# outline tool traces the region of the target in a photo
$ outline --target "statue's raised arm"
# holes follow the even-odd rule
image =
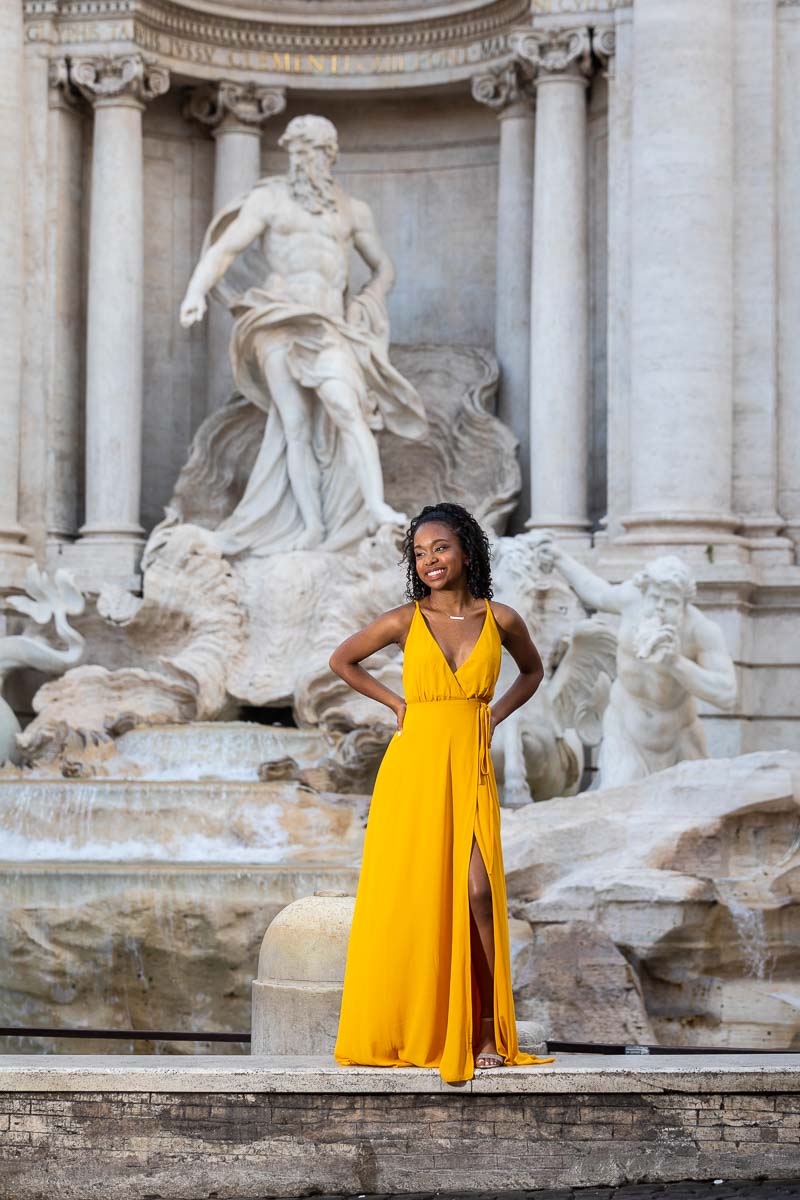
[[[633,599],[634,594],[629,585],[614,585],[605,580],[572,557],[555,540],[553,533],[548,530],[539,530],[526,535],[528,542],[536,548],[541,569],[547,572],[556,567],[584,604],[590,609],[613,613],[621,613],[626,603]]]

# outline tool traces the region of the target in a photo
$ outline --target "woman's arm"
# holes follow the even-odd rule
[[[398,733],[402,730],[405,702],[403,698],[378,681],[364,668],[360,666],[360,661],[393,643],[402,644],[410,626],[411,606],[406,604],[383,614],[359,631],[346,639],[334,650],[329,659],[329,668],[355,690],[389,707],[397,715]]]
[[[497,603],[492,606],[499,626],[504,635],[503,644],[514,659],[519,669],[518,677],[507,690],[491,707],[491,728],[492,734],[496,725],[529,700],[536,691],[544,678],[544,668],[538,652],[531,638],[524,620],[517,611],[507,605]]]

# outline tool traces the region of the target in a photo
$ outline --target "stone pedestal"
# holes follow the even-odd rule
[[[737,522],[732,513],[733,203],[732,5],[729,0],[708,0],[699,21],[695,0],[636,0],[633,20],[635,68],[633,83],[631,392],[630,433],[631,509],[623,518],[627,540],[649,546],[731,543]]]
[[[261,138],[263,123],[286,108],[286,89],[223,81],[218,84],[201,87],[190,92],[183,114],[211,128],[215,144],[213,211],[215,215],[226,205],[249,190],[261,175]],[[212,296],[208,310],[208,380],[207,409],[209,413],[227,402],[233,390],[233,378],[229,355],[229,345],[233,319],[227,310]]]
[[[552,528],[561,538],[588,540],[588,254],[586,114],[586,90],[591,60],[588,30],[525,31],[511,36],[513,50],[536,71],[536,129],[532,247],[530,390],[531,514],[527,526]]]
[[[495,348],[501,372],[497,415],[511,428],[518,439],[522,492],[508,532],[516,532],[530,513],[530,430],[529,399],[531,254],[535,117],[531,81],[517,61],[504,68],[476,76],[472,82],[472,97],[497,111],[500,128],[496,245]]]
[[[96,586],[97,581],[135,577],[144,536],[139,521],[141,466],[143,317],[143,192],[142,117],[145,101],[166,92],[169,82],[168,72],[135,55],[109,59],[75,59],[70,66],[70,80],[94,107],[89,246],[86,388],[86,517],[79,542],[64,554],[83,586]]]
[[[265,933],[259,958],[258,977],[253,983],[252,1032],[251,1053],[263,1055],[332,1055],[337,1035],[348,942],[355,898],[342,893],[321,891],[288,905],[275,918]]]

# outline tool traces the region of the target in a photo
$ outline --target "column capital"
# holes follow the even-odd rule
[[[592,48],[588,27],[573,28],[525,29],[513,30],[509,37],[511,49],[523,61],[535,71],[536,85],[551,78],[567,75],[586,80],[592,71]]]
[[[592,52],[604,68],[606,75],[613,75],[613,65],[616,52],[616,28],[606,26],[593,29],[591,37],[591,44]]]
[[[73,85],[70,79],[68,58],[56,58],[50,60],[48,66],[48,106],[52,109],[59,109],[71,112],[78,112],[85,111],[83,98]]]
[[[148,101],[167,92],[170,81],[169,72],[154,61],[138,54],[131,55],[82,57],[71,59],[69,65],[69,82],[95,107],[130,105],[141,107]]]
[[[475,75],[471,81],[471,93],[474,100],[495,110],[501,118],[516,106],[532,107],[534,102],[533,74],[528,65],[517,58],[512,58],[506,63]]]
[[[182,111],[185,118],[195,120],[215,131],[221,127],[241,126],[242,131],[257,132],[265,122],[286,108],[286,88],[261,86],[252,82],[242,83],[224,80],[216,83],[199,86],[188,92]]]

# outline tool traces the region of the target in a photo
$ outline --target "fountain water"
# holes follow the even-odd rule
[[[88,779],[47,778],[43,770],[0,776],[0,821],[4,862],[0,864],[4,917],[1,935],[0,1022],[11,1024],[244,1031],[250,1027],[250,989],[264,932],[275,915],[290,902],[325,887],[354,894],[369,796],[324,793],[303,782],[303,772],[330,748],[320,734],[235,721],[205,726],[134,730],[118,740],[114,756],[103,762],[104,776]],[[294,777],[260,781],[258,769],[277,762]],[[191,1053],[194,1043],[173,1043],[162,1049]],[[110,1048],[121,1052],[133,1047],[119,1041]],[[71,1044],[54,1042],[49,1049],[64,1050]],[[40,1042],[17,1048],[42,1051]],[[81,1050],[110,1047],[86,1042]]]

